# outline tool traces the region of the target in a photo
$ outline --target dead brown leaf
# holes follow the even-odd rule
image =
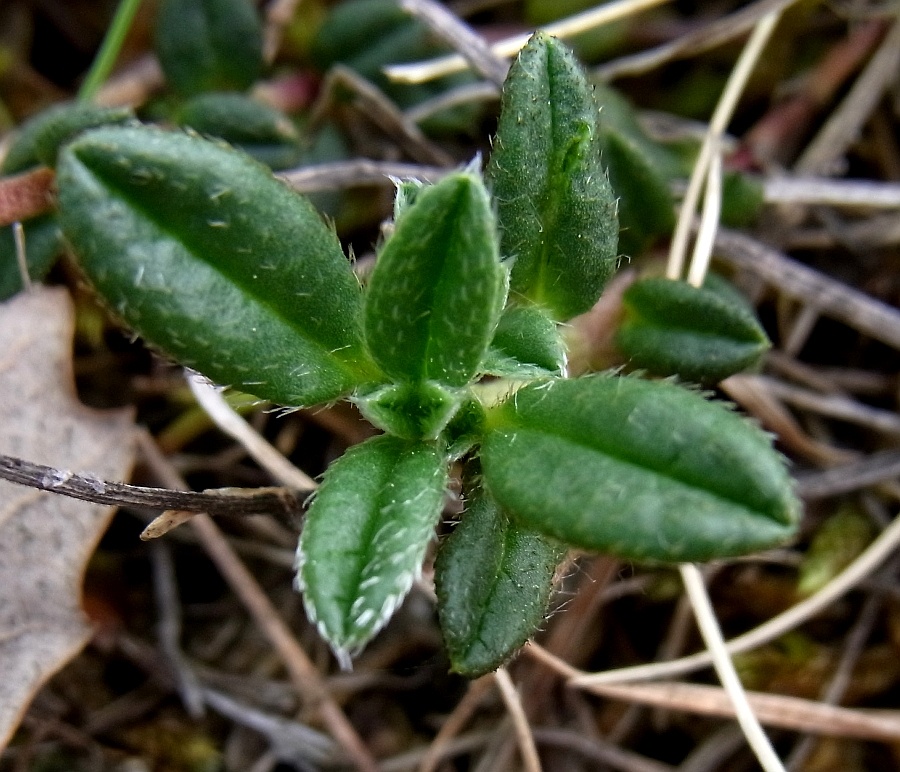
[[[91,628],[80,602],[84,569],[112,514],[112,509],[0,481],[0,708],[0,750],[8,742],[30,700],[43,683],[80,651],[90,638]],[[41,288],[0,304],[0,451],[65,470],[88,471],[104,479],[123,479],[134,460],[131,445],[132,413],[127,410],[98,412],[81,405],[74,393],[71,357],[74,311],[66,290]]]

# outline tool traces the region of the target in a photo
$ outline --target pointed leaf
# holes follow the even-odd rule
[[[194,137],[140,127],[99,129],[83,135],[61,152],[58,173],[60,220],[87,274],[114,310],[151,342],[214,380],[286,405],[310,405],[346,394],[362,379],[361,291],[336,237],[307,201],[271,177],[269,171],[240,153]]]
[[[507,377],[520,378],[551,374],[560,375],[564,372],[566,363],[566,351],[557,324],[541,309],[535,306],[514,304],[505,308],[499,322],[483,368],[486,373]]]
[[[500,667],[532,636],[546,614],[555,569],[564,552],[561,545],[512,521],[484,491],[473,492],[463,519],[441,546],[435,565],[435,577],[440,623],[453,671],[469,677],[477,677]]]
[[[681,281],[674,281],[659,277],[641,279],[630,286],[623,295],[625,318],[617,334],[617,343],[635,366],[660,375],[677,375],[687,380],[702,383],[714,383],[757,364],[771,344],[745,299],[723,279],[710,274],[704,287],[698,288]]]
[[[373,357],[387,375],[398,381],[433,381],[450,386],[464,386],[475,376],[491,339],[504,298],[504,271],[498,259],[495,226],[490,200],[480,178],[473,172],[458,172],[417,193],[412,203],[404,206],[394,232],[380,254],[369,283],[365,311],[366,342]]]
[[[447,478],[446,459],[434,444],[407,441],[383,435],[356,446],[331,465],[309,509],[297,551],[297,587],[303,592],[307,614],[331,646],[343,667],[349,667],[351,658],[382,628],[405,597],[421,567],[423,557],[441,513]]]
[[[192,95],[207,91],[246,90],[259,78],[263,62],[263,38],[261,22],[252,3],[247,0],[164,0],[159,10],[156,33],[156,52],[169,84],[182,95]]]
[[[500,121],[486,177],[498,206],[502,256],[513,259],[510,289],[544,306],[556,320],[565,320],[592,308],[616,264],[618,230],[615,199],[601,161],[597,104],[577,62],[561,42],[538,32],[518,56],[504,85]]]
[[[491,426],[481,449],[485,485],[498,502],[522,524],[573,545],[635,559],[690,561],[740,554],[782,543],[794,533],[800,509],[782,459],[763,432],[723,405],[671,383],[605,375],[568,380],[559,380],[525,386],[487,416]]]

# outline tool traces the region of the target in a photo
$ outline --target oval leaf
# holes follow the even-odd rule
[[[592,308],[616,265],[618,227],[615,198],[601,162],[597,106],[580,66],[562,43],[539,32],[520,53],[504,84],[499,125],[486,175],[497,203],[503,257],[514,259],[510,289],[547,308],[554,319],[565,320]]]
[[[192,95],[206,91],[245,90],[257,80],[262,69],[263,34],[261,22],[252,3],[247,0],[164,0],[159,10],[156,33],[156,51],[167,80],[174,89],[184,95]]]
[[[667,180],[646,154],[641,143],[634,138],[605,125],[601,133],[604,161],[607,167],[612,188],[618,198],[619,248],[623,253],[632,256],[640,255],[655,237],[672,232],[675,224],[675,206]]]
[[[485,486],[503,507],[525,525],[572,545],[635,559],[674,561],[704,560],[750,552],[786,541],[795,531],[800,507],[781,457],[772,448],[768,436],[728,408],[672,383],[604,375],[570,380],[560,380],[526,386],[488,416],[491,424],[481,451]]]
[[[179,125],[188,127],[202,134],[220,138],[246,152],[257,160],[275,170],[284,169],[298,165],[303,155],[299,133],[290,119],[282,112],[242,94],[225,92],[202,94],[189,100],[179,107],[175,117]]]
[[[714,383],[757,364],[770,345],[768,338],[745,299],[723,279],[710,274],[704,287],[698,288],[684,282],[655,277],[638,280],[626,290],[622,299],[626,317],[617,333],[617,344],[635,366],[660,375],[677,375],[687,380],[702,383]]]
[[[0,169],[3,174],[15,174],[41,164],[54,167],[59,147],[83,131],[100,126],[125,123],[135,119],[134,111],[128,107],[107,107],[78,103],[61,103],[44,110],[28,120],[19,128]]]
[[[434,444],[407,441],[382,435],[354,447],[330,466],[308,512],[299,543],[297,555],[297,586],[303,593],[308,616],[328,642],[344,668],[350,667],[350,659],[384,626],[405,597],[421,567],[423,557],[441,513],[447,479],[446,458]]]
[[[504,297],[504,272],[498,257],[495,226],[490,200],[479,176],[468,171],[449,175],[435,185],[417,192],[412,202],[403,207],[393,234],[380,253],[369,283],[365,311],[366,338],[370,352],[386,374],[398,381],[432,381],[451,386],[465,386],[477,373],[492,336]]]
[[[503,377],[526,378],[549,374],[560,375],[566,370],[566,351],[557,323],[550,319],[543,310],[535,306],[513,304],[505,308],[499,322],[483,368],[486,373]]]
[[[81,136],[61,152],[58,173],[60,220],[87,274],[115,311],[152,343],[216,381],[286,405],[312,405],[348,393],[362,378],[361,291],[336,237],[306,200],[290,191],[264,168],[240,153],[194,137],[139,127],[99,129]]]
[[[555,569],[564,552],[561,545],[512,521],[483,490],[473,494],[461,521],[441,546],[435,565],[435,578],[440,624],[453,671],[474,678],[496,669],[509,659],[533,634],[544,618],[548,607]]]

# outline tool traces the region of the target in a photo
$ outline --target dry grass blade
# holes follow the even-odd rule
[[[791,4],[792,0],[759,0],[731,14],[707,23],[671,42],[645,51],[615,59],[592,70],[592,75],[598,79],[611,80],[619,77],[638,75],[673,61],[700,54],[734,39],[752,29],[764,15],[774,11],[779,12]]]
[[[692,564],[682,564],[679,568],[682,579],[704,641],[711,656],[717,674],[740,726],[759,763],[766,772],[784,772],[784,768],[771,743],[763,731],[748,695],[741,683],[729,654],[724,645],[721,631],[699,570]]]
[[[523,708],[520,697],[507,671],[501,667],[492,675],[495,681],[511,718],[522,758],[525,772],[541,772],[541,764],[534,741],[528,719]]]
[[[400,0],[399,4],[406,11],[414,15],[426,24],[437,37],[443,40],[463,56],[475,71],[495,84],[501,86],[506,76],[508,66],[504,59],[493,52],[485,40],[444,6],[432,0]]]
[[[850,709],[799,698],[756,692],[747,692],[749,703],[759,720],[768,726],[832,736],[896,742],[900,737],[900,711]],[[700,714],[728,717],[736,715],[728,697],[722,688],[676,682],[660,682],[652,684],[594,684],[585,688],[592,693],[609,698]]]
[[[616,20],[633,15],[666,2],[668,0],[613,0],[603,5],[567,18],[541,28],[547,34],[561,38],[566,38],[588,30],[597,28]],[[385,69],[386,74],[393,80],[403,83],[423,83],[448,75],[464,71],[467,67],[467,61],[463,56],[456,54],[427,61],[391,66]],[[495,55],[508,58],[514,56],[527,42],[532,33],[507,38],[492,44],[491,48]]]
[[[392,179],[415,179],[427,182],[435,182],[448,173],[449,169],[444,167],[394,162],[381,162],[368,159],[355,159],[347,161],[320,164],[295,169],[279,173],[278,176],[299,192],[304,193],[372,185],[393,185]]]
[[[900,66],[900,21],[896,21],[869,63],[841,104],[807,147],[795,164],[794,171],[799,174],[819,174],[832,172],[835,161],[842,157],[852,143],[858,139],[862,127],[868,120],[873,110],[891,83],[896,83]]]
[[[900,545],[900,518],[897,518],[849,565],[816,593],[759,626],[727,642],[726,649],[732,655],[749,651],[777,638],[802,624],[826,608],[838,598],[871,575]],[[631,682],[679,676],[707,667],[713,662],[709,653],[704,651],[669,662],[655,663],[611,670],[594,674],[580,673],[572,668],[565,670],[552,663],[559,672],[570,677],[570,683],[581,688],[588,688],[594,685]]]

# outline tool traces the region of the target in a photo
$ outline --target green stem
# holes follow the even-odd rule
[[[87,102],[93,98],[114,67],[141,0],[121,0],[101,46],[87,75],[78,93],[78,101]]]

